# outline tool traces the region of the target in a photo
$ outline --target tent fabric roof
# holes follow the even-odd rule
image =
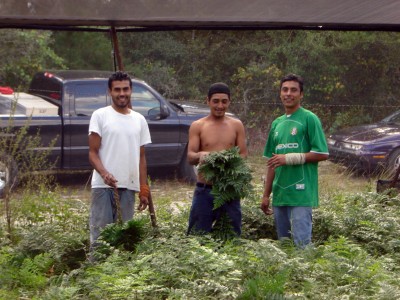
[[[245,0],[101,0],[3,0],[0,3],[0,27],[7,28],[22,28],[32,26],[45,29],[58,26],[109,26],[122,27],[178,29],[183,28],[237,28],[269,28],[330,29],[369,29],[400,30],[400,1],[395,0]]]

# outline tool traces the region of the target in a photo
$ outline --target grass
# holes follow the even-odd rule
[[[348,193],[357,192],[375,191],[377,177],[369,178],[350,173],[343,167],[329,161],[319,162],[319,171],[320,193],[331,193],[337,191]],[[190,205],[194,186],[178,179],[174,173],[167,173],[163,172],[160,177],[156,176],[150,178],[151,184],[151,191],[155,204],[167,202],[175,205],[177,203]],[[72,175],[62,174],[58,176],[57,181],[62,187],[60,191],[64,197],[78,198],[84,201],[90,202],[90,173],[84,172],[82,173],[76,173]],[[262,184],[266,169],[266,160],[262,155],[261,150],[252,150],[247,161],[252,171],[253,177],[253,184]]]

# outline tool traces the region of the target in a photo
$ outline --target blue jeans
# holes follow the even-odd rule
[[[278,239],[287,238],[293,238],[295,245],[301,248],[303,248],[311,242],[312,228],[312,207],[294,206],[275,206],[273,207],[275,223],[277,229]]]
[[[213,210],[214,201],[214,197],[211,193],[211,186],[202,187],[196,186],[194,192],[190,214],[187,234],[190,234],[192,231],[200,233],[208,233],[212,231],[214,223],[217,222],[225,213],[230,218],[232,227],[235,232],[238,236],[241,234],[241,225],[242,215],[241,211],[240,200],[232,200],[226,203],[217,209]]]
[[[91,195],[90,220],[89,219],[90,231],[90,242],[92,247],[99,236],[102,229],[107,225],[117,221],[117,212],[116,205],[113,193],[113,189],[109,188],[93,188]],[[122,219],[124,222],[132,219],[134,211],[135,193],[133,190],[123,189],[118,189],[118,195],[119,193],[121,211]]]

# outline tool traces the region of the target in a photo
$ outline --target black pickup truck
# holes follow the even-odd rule
[[[111,72],[101,71],[70,71],[49,71],[36,73],[31,82],[28,93],[21,93],[10,95],[0,95],[0,127],[4,128],[8,123],[12,102],[18,103],[12,117],[13,121],[12,125],[15,129],[24,126],[29,122],[28,134],[34,135],[39,131],[41,142],[41,147],[37,147],[34,151],[49,151],[48,160],[55,163],[54,170],[87,170],[91,169],[88,159],[88,126],[92,112],[101,107],[110,105],[112,100],[108,93],[107,82]],[[194,121],[208,114],[207,107],[183,105],[167,100],[142,80],[133,79],[133,93],[131,98],[133,109],[146,117],[150,130],[152,143],[146,146],[146,155],[149,171],[161,168],[168,168],[179,177],[191,182],[195,180],[196,176],[194,167],[188,164],[186,158],[189,126]],[[8,154],[0,151],[0,188],[8,184],[17,174],[17,165]],[[51,141],[56,142],[50,147]],[[20,149],[21,152],[29,149]]]

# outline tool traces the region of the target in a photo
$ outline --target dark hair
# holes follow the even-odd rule
[[[303,92],[303,86],[304,82],[302,77],[298,75],[294,74],[288,74],[281,79],[280,84],[280,89],[282,88],[282,84],[287,81],[294,81],[299,83],[300,91],[301,92]]]
[[[130,88],[132,88],[132,81],[129,75],[128,74],[121,71],[117,71],[110,76],[108,80],[108,87],[111,91],[112,86],[112,82],[115,81],[125,81],[125,80],[129,81]]]
[[[208,94],[208,99],[211,99],[211,96],[216,93],[220,93],[227,94],[230,100],[230,91],[229,86],[222,82],[218,82],[213,84],[212,84],[209,89]]]

